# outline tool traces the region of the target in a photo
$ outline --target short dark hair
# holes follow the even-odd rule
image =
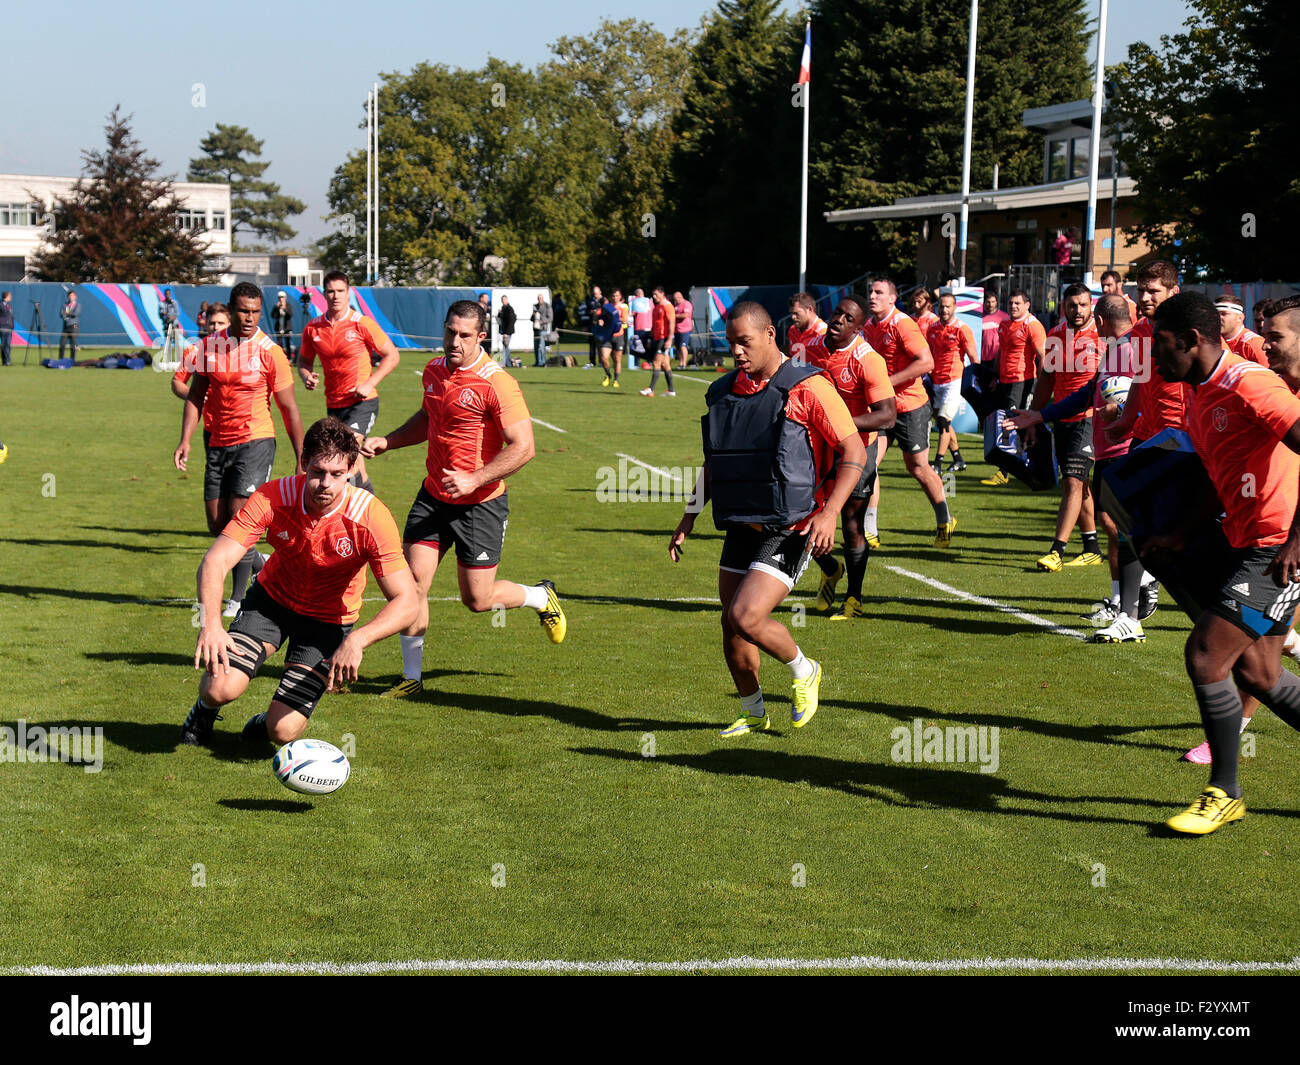
[[[764,306],[756,301],[746,300],[734,304],[728,315],[728,321],[734,321],[741,318],[748,318],[762,330],[772,326],[771,316]]]
[[[1203,294],[1194,292],[1180,292],[1166,300],[1157,307],[1153,316],[1153,327],[1156,331],[1167,330],[1177,334],[1184,334],[1193,330],[1205,337],[1218,342],[1221,338],[1221,323],[1213,301]]]
[[[886,285],[892,292],[896,300],[898,293],[898,289],[897,285],[893,279],[887,276],[883,276],[872,279],[871,285],[878,282]]]
[[[350,280],[346,272],[339,270],[334,270],[325,274],[322,280],[322,289],[332,281],[341,281],[349,287],[351,287]]]
[[[1094,314],[1099,318],[1113,325],[1117,325],[1124,322],[1132,323],[1131,314],[1127,303],[1123,297],[1117,294],[1105,294],[1098,300],[1094,309]]]
[[[487,326],[487,316],[482,305],[478,301],[462,299],[453,302],[449,307],[444,322],[444,326],[454,318],[472,318],[477,320],[479,333],[486,332]]]
[[[1010,293],[1009,300],[1018,296],[1025,300],[1026,303],[1032,305],[1032,301],[1028,293],[1024,290],[1019,288],[1014,290]]]
[[[223,314],[230,318],[230,311],[228,305],[218,302],[207,304],[207,313],[209,317],[216,314]]]
[[[855,294],[849,294],[844,297],[844,300],[854,303],[861,311],[864,321],[872,316],[869,304],[866,299]]]
[[[1275,317],[1281,314],[1288,313],[1300,312],[1300,294],[1294,294],[1285,297],[1260,301],[1256,306],[1261,309],[1261,316],[1265,318],[1270,317]]]
[[[1171,288],[1178,284],[1178,275],[1177,270],[1171,262],[1163,260],[1154,260],[1140,267],[1136,279],[1140,283],[1144,281],[1159,280],[1163,287]]]
[[[1122,278],[1118,271],[1110,269],[1101,274],[1100,281],[1103,285],[1110,277],[1122,283]]]
[[[806,291],[802,291],[791,296],[789,303],[790,307],[799,306],[806,307],[815,311],[818,303],[812,294]]]
[[[240,298],[255,299],[259,304],[263,304],[263,295],[259,287],[250,282],[239,282],[230,289],[229,304],[232,308]]]
[[[1068,300],[1081,295],[1087,295],[1091,297],[1089,287],[1081,283],[1077,282],[1071,284],[1064,289],[1062,293],[1062,301]]]
[[[1290,299],[1296,298],[1294,297],[1286,297],[1281,300],[1265,299],[1256,302],[1252,312],[1262,318],[1270,316],[1275,313],[1277,309],[1276,305]]]
[[[313,458],[339,455],[346,459],[351,467],[355,463],[360,453],[360,441],[354,431],[339,419],[328,416],[314,423],[304,435],[301,450],[301,464],[304,470]]]

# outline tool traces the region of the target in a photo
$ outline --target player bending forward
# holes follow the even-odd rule
[[[770,616],[799,580],[810,555],[821,555],[833,549],[836,520],[866,467],[866,450],[849,410],[825,373],[785,357],[777,345],[775,330],[767,311],[757,302],[742,301],[732,309],[725,333],[738,368],[713,383],[706,394],[708,411],[704,418],[705,463],[696,495],[699,507],[711,496],[716,526],[725,532],[718,575],[725,657],[741,700],[742,715],[720,734],[730,738],[770,727],[759,682],[760,649],[788,666],[793,679],[792,724],[798,729],[816,714],[822,666],[804,655],[785,626]],[[676,562],[695,521],[696,506],[689,505],[670,540],[669,557]]]
[[[266,659],[287,641],[284,673],[267,711],[254,715],[242,729],[245,740],[268,738],[282,745],[301,736],[322,694],[355,680],[364,649],[404,628],[416,615],[418,593],[401,551],[395,522],[389,510],[373,494],[349,485],[361,447],[354,433],[340,421],[328,417],[311,426],[301,445],[304,474],[272,481],[257,489],[208,550],[197,572],[202,622],[195,655],[195,667],[204,669],[198,697],[181,729],[180,743],[208,746],[220,708],[241,696]],[[252,585],[228,633],[221,628],[221,595],[227,573],[264,534],[274,551]],[[370,622],[354,630],[361,606],[368,564],[388,602]]]
[[[455,544],[461,600],[473,612],[528,606],[534,609],[553,644],[564,640],[567,624],[551,581],[529,586],[496,579],[509,511],[504,479],[519,470],[535,455],[530,416],[518,384],[481,346],[487,337],[487,323],[481,304],[461,299],[450,306],[445,324],[444,355],[431,360],[423,370],[423,406],[398,429],[386,436],[366,438],[362,451],[368,457],[410,445],[427,444],[427,475],[409,512],[402,545],[418,588],[418,614],[402,633],[403,680],[383,695],[406,698],[421,693],[424,635],[428,626],[428,591],[443,554]]]

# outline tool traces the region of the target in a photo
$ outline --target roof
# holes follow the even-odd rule
[[[1044,207],[1088,201],[1088,179],[1077,178],[1050,183],[995,190],[971,191],[969,205],[972,212]],[[952,193],[899,199],[892,204],[825,212],[826,220],[833,223],[888,220],[935,215],[950,211],[960,211],[962,204],[961,193]],[[1123,197],[1136,195],[1136,182],[1129,176],[1119,176],[1116,195]],[[1098,191],[1099,198],[1107,198],[1110,190],[1106,187],[1111,181],[1099,178]]]

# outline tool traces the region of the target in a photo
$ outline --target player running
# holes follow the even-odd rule
[[[870,550],[865,537],[863,515],[877,476],[876,458],[878,431],[890,428],[896,419],[895,398],[884,358],[870,348],[860,331],[870,309],[864,300],[851,295],[840,302],[831,317],[825,337],[809,342],[804,349],[807,363],[826,371],[847,407],[864,444],[867,457],[862,474],[840,511],[844,538],[845,563],[841,563],[830,551],[815,558],[823,574],[815,605],[818,610],[827,614],[834,605],[837,583],[847,572],[848,582],[842,611],[830,617],[835,622],[862,616],[862,586]]]
[[[965,360],[978,365],[980,357],[971,328],[957,318],[955,295],[946,292],[940,296],[938,317],[929,324],[925,335],[934,363],[930,376],[934,392],[934,416],[939,435],[933,470],[940,475],[944,453],[951,451],[952,457],[948,472],[960,472],[967,469],[952,422],[962,403],[961,390]]]
[[[919,484],[930,502],[936,518],[937,530],[934,547],[949,548],[958,523],[949,510],[942,481],[929,465],[929,444],[931,407],[921,378],[934,367],[930,350],[916,323],[895,306],[897,287],[892,280],[885,278],[873,281],[867,298],[872,313],[862,327],[869,346],[883,356],[890,371],[890,382],[896,393],[897,419],[887,438],[899,444],[907,470]],[[877,516],[880,488],[878,480],[864,520],[869,542],[877,530]],[[878,539],[871,547],[879,547]]]
[[[1242,690],[1254,696],[1292,727],[1300,730],[1300,678],[1281,667],[1282,642],[1300,594],[1300,400],[1277,375],[1224,349],[1214,303],[1198,293],[1170,296],[1156,311],[1152,321],[1156,364],[1164,382],[1188,384],[1188,431],[1218,496],[1188,510],[1183,530],[1151,538],[1145,552],[1178,551],[1197,524],[1209,521],[1223,508],[1222,528],[1232,551],[1189,592],[1198,611],[1184,654],[1213,759],[1209,786],[1189,808],[1166,823],[1177,832],[1202,836],[1244,816],[1245,808],[1237,776]]]
[[[396,526],[390,511],[373,494],[347,484],[361,445],[349,427],[330,417],[310,427],[302,444],[303,474],[271,481],[255,491],[206,553],[197,573],[202,622],[195,654],[195,669],[204,669],[198,697],[181,729],[180,743],[207,747],[220,709],[240,697],[268,657],[288,641],[283,674],[267,711],[255,715],[244,725],[243,738],[284,744],[302,736],[322,695],[354,681],[365,649],[404,627],[417,612],[416,589],[400,548]],[[273,550],[228,633],[221,628],[218,609],[225,576],[264,534]],[[357,629],[368,564],[388,602],[373,619]]]
[[[324,275],[323,290],[328,310],[303,327],[298,372],[308,390],[316,390],[320,377],[312,368],[318,354],[325,381],[327,414],[349,425],[362,441],[374,427],[379,409],[378,384],[400,364],[400,355],[391,341],[375,321],[349,306],[350,284],[347,273],[334,271]],[[351,481],[354,485],[373,491],[362,456]],[[373,355],[381,357],[378,365],[372,368]]]
[[[732,308],[725,331],[737,368],[714,382],[706,394],[704,466],[696,492],[671,537],[668,555],[676,563],[694,525],[696,511],[711,497],[715,524],[726,533],[718,569],[724,655],[740,697],[742,714],[720,735],[734,737],[770,728],[759,681],[760,649],[785,664],[793,677],[792,723],[796,729],[806,725],[817,711],[822,665],[805,657],[785,626],[770,616],[801,576],[810,554],[821,555],[833,548],[836,518],[865,469],[866,450],[846,406],[823,372],[784,357],[768,312],[757,302],[741,301]]]
[[[304,434],[294,394],[292,373],[284,353],[259,327],[263,295],[255,285],[241,281],[230,292],[231,327],[225,332],[206,336],[192,357],[194,378],[190,384],[183,409],[180,442],[174,452],[174,464],[178,470],[186,471],[193,433],[202,411],[205,451],[204,502],[209,531],[214,536],[221,532],[259,486],[270,479],[276,451],[275,431],[269,408],[273,398],[298,459]],[[233,568],[231,598],[225,603],[224,616],[235,617],[252,575],[264,559],[252,546]]]
[[[443,554],[455,545],[461,602],[473,612],[529,607],[537,611],[542,626],[553,643],[563,642],[568,624],[550,580],[529,586],[496,579],[509,511],[505,480],[533,458],[535,451],[530,415],[517,382],[496,363],[482,345],[487,336],[487,321],[478,304],[461,299],[450,306],[445,323],[444,355],[431,360],[423,370],[423,405],[401,427],[385,436],[367,437],[361,450],[371,456],[413,445],[427,444],[427,475],[410,510],[403,536],[403,548],[418,589],[418,614],[402,631],[403,679],[383,695],[402,699],[422,693],[422,657],[429,616],[427,595]]]

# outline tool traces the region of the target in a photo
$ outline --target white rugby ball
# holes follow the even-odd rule
[[[279,781],[291,790],[306,794],[325,794],[337,791],[350,777],[350,763],[346,755],[334,745],[322,740],[302,738],[290,742],[281,748],[273,758],[272,770]]]
[[[1132,378],[1125,376],[1114,376],[1103,379],[1101,386],[1101,396],[1107,402],[1116,402],[1122,409],[1126,401],[1132,384]]]

